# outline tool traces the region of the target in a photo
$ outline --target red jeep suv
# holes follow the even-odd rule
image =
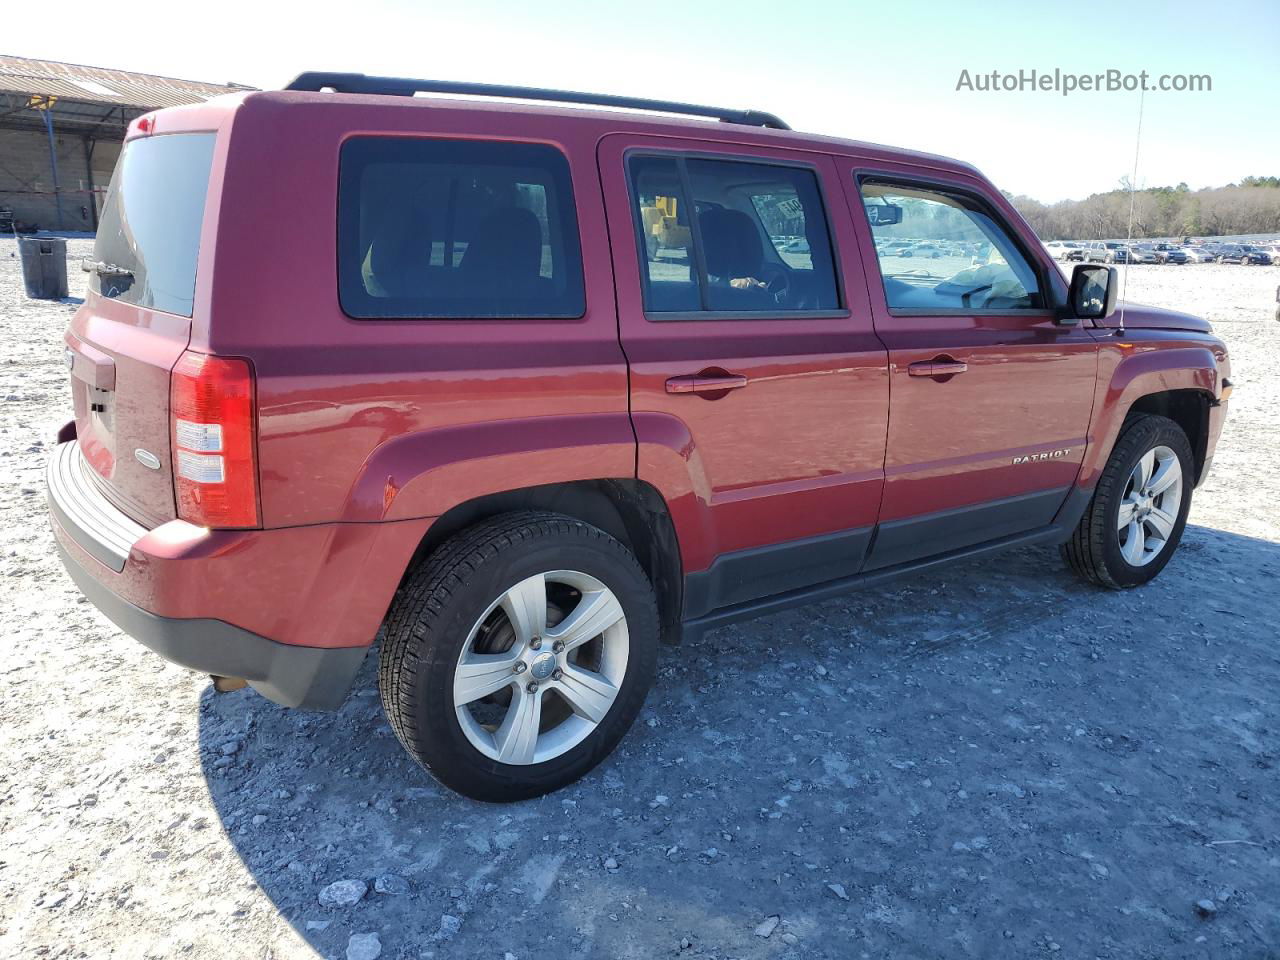
[[[281,92],[249,92],[149,114],[134,122],[112,181],[90,270],[90,293],[65,334],[75,411],[48,466],[48,496],[59,552],[78,587],[116,624],[162,656],[295,707],[336,708],[381,628],[379,689],[391,725],[408,751],[447,786],[486,801],[533,797],[579,778],[609,753],[633,722],[654,676],[657,643],[1017,544],[1059,543],[1070,567],[1102,587],[1129,588],[1155,577],[1177,548],[1194,489],[1209,469],[1230,389],[1226,347],[1198,317],[1117,303],[1114,268],[1080,264],[1069,283],[1003,195],[970,166],[941,157],[794,132],[770,114],[554,91],[307,73]]]

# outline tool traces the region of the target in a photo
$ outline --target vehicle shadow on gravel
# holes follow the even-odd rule
[[[1098,592],[1072,579],[1053,550],[1024,549],[711,633],[696,643],[662,650],[658,678],[645,710],[617,753],[580,784],[539,800],[508,806],[475,804],[440,787],[406,757],[381,715],[372,656],[342,711],[319,715],[278,709],[249,691],[201,697],[200,749],[209,792],[235,850],[298,936],[324,957],[344,957],[351,934],[377,933],[385,956],[542,956],[843,956],[855,948],[879,955],[1012,957],[1061,948],[1064,955],[1177,956],[1262,948],[1278,941],[1280,814],[1273,803],[1280,662],[1274,648],[1280,545],[1192,525],[1177,556],[1156,583],[1125,593]],[[350,906],[321,906],[319,891],[344,878],[368,884],[367,894]],[[1194,906],[1212,899],[1212,922]]]

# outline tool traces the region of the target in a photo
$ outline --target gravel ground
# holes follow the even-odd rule
[[[7,640],[0,691],[0,956],[11,957],[463,957],[738,957],[1280,957],[1280,813],[1277,808],[1280,576],[1280,392],[1274,372],[1280,328],[1271,315],[1280,269],[1231,266],[1132,267],[1130,297],[1206,314],[1232,346],[1238,389],[1212,479],[1198,494],[1181,552],[1155,584],[1126,594],[1096,592],[1069,577],[1053,549],[1028,549],[720,631],[683,648],[664,648],[651,701],[617,754],[583,782],[548,798],[512,806],[481,806],[440,789],[405,757],[380,714],[370,661],[346,707],[332,716],[281,710],[248,691],[214,696],[206,679],[165,663],[119,633],[78,596],[54,556],[43,505],[41,467],[70,403],[58,340],[76,304],[26,302],[11,240],[0,240],[0,481],[0,612]]]

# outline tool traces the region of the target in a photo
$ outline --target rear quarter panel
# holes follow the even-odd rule
[[[556,480],[634,475],[634,437],[627,414],[626,365],[617,337],[612,274],[590,128],[512,113],[444,109],[387,98],[262,94],[247,98],[237,116],[221,202],[221,227],[213,260],[212,323],[193,327],[192,348],[251,358],[258,380],[261,499],[265,526],[280,526],[341,520],[372,521],[439,515],[456,503],[484,494]],[[582,246],[587,305],[585,316],[568,320],[357,320],[345,316],[338,301],[336,212],[339,153],[345,139],[359,135],[502,139],[553,144],[569,156]]]

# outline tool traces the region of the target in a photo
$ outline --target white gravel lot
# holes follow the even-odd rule
[[[12,239],[0,239],[0,615],[6,640],[0,676],[0,957],[453,957],[515,958],[1056,957],[1069,958],[1280,957],[1280,657],[1275,640],[1280,614],[1280,325],[1272,317],[1280,267],[1131,267],[1129,297],[1206,315],[1231,346],[1237,390],[1211,480],[1197,495],[1181,551],[1157,582],[1124,595],[1094,591],[1070,578],[1053,549],[1027,549],[717,632],[683,648],[664,648],[657,683],[641,719],[616,756],[582,783],[545,799],[507,807],[476,805],[439,788],[406,758],[381,718],[369,662],[345,708],[332,716],[283,711],[249,691],[213,696],[207,679],[167,664],[121,634],[79,597],[55,558],[45,516],[42,471],[57,426],[71,415],[59,339],[76,304],[25,301]],[[320,892],[344,879],[354,904]],[[73,262],[90,245],[72,241]]]

